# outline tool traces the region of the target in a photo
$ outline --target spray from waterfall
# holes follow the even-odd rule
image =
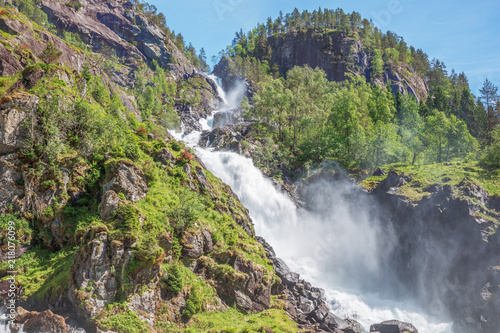
[[[359,321],[366,331],[371,324],[392,319],[411,322],[422,332],[431,333],[451,333],[451,324],[433,321],[408,302],[393,301],[406,298],[400,293],[396,278],[392,278],[385,261],[395,244],[393,232],[384,219],[384,215],[370,198],[344,177],[340,169],[332,167],[328,174],[335,173],[335,177],[316,177],[300,186],[301,197],[305,200],[305,208],[298,208],[288,195],[279,191],[253,164],[252,160],[231,152],[217,152],[198,147],[192,133],[183,139],[191,145],[209,170],[232,188],[242,203],[247,208],[254,223],[257,235],[262,236],[272,245],[278,256],[285,260],[289,267],[317,286],[325,289],[332,309],[336,315],[346,318],[353,318]],[[182,135],[176,134],[177,139],[181,139]]]

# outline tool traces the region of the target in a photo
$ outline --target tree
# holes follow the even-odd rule
[[[400,120],[400,133],[403,146],[406,148],[409,154],[409,162],[414,165],[419,155],[423,152],[424,148],[421,137],[424,123],[422,118],[419,113],[419,107],[415,99],[407,95],[402,97],[399,116]]]
[[[200,63],[200,69],[205,72],[208,73],[210,70],[210,68],[207,62],[207,58],[206,53],[203,47],[202,47],[198,56]]]
[[[62,52],[57,49],[52,41],[51,40],[40,56],[40,57],[44,62],[48,64],[57,62],[57,61],[62,54]]]
[[[498,100],[499,96],[497,95],[498,87],[496,86],[490,81],[486,79],[483,86],[480,90],[481,95],[480,100],[484,102],[484,105],[486,110],[488,122],[488,142],[491,143],[492,139],[491,135],[494,128],[498,123],[498,115],[495,109],[496,104]]]

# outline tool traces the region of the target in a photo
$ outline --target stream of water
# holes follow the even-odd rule
[[[274,248],[278,256],[284,260],[292,270],[300,273],[303,278],[317,286],[325,289],[329,304],[335,314],[344,318],[354,318],[362,324],[364,330],[368,332],[371,324],[393,319],[413,323],[420,333],[452,333],[451,323],[443,322],[426,314],[409,300],[389,298],[372,287],[368,293],[364,287],[371,284],[375,285],[376,275],[386,279],[380,269],[379,261],[390,248],[388,244],[380,244],[381,234],[387,231],[381,229],[376,221],[377,217],[370,211],[359,206],[359,202],[348,200],[349,194],[353,189],[353,185],[341,182],[335,184],[318,182],[309,190],[317,196],[319,210],[309,211],[298,209],[292,200],[285,194],[278,191],[270,180],[263,175],[250,159],[232,152],[214,151],[198,146],[200,132],[191,132],[186,135],[182,133],[172,133],[178,140],[182,140],[195,149],[197,154],[212,173],[230,186],[248,210],[255,225],[256,234],[265,238]],[[210,129],[214,115],[200,121],[204,129]],[[221,110],[231,109],[235,105],[224,105]]]

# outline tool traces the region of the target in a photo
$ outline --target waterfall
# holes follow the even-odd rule
[[[383,321],[394,319],[412,323],[423,333],[451,333],[451,323],[445,323],[427,315],[408,300],[397,301],[376,292],[378,286],[384,283],[391,285],[380,268],[380,258],[388,254],[389,248],[379,240],[389,239],[387,230],[381,228],[376,211],[360,208],[365,206],[367,198],[352,199],[354,185],[340,181],[335,183],[315,182],[309,186],[310,200],[314,201],[312,210],[299,209],[287,195],[277,190],[271,181],[262,174],[258,168],[254,166],[252,160],[232,152],[218,152],[197,146],[196,138],[194,132],[185,137],[180,133],[173,133],[176,138],[184,140],[193,148],[209,170],[232,188],[248,211],[255,225],[256,234],[265,238],[274,248],[278,257],[282,258],[292,270],[301,274],[302,278],[325,290],[332,312],[341,317],[355,319],[361,323],[365,331],[369,331],[369,325]],[[366,284],[372,287],[365,289]]]

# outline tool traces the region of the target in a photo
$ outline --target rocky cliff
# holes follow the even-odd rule
[[[498,273],[500,238],[497,231],[498,225],[498,200],[496,196],[492,196],[474,180],[468,177],[453,179],[445,176],[439,183],[424,185],[418,172],[405,172],[398,170],[392,170],[386,175],[379,174],[376,186],[372,188],[371,194],[387,214],[388,222],[387,228],[394,230],[399,246],[394,249],[388,261],[389,266],[397,277],[404,293],[409,292],[434,315],[447,317],[454,320],[454,332],[496,332],[499,325],[498,311],[500,282]],[[443,172],[456,178],[457,170],[462,167],[446,164]],[[424,196],[414,197],[415,189],[424,191]]]
[[[276,34],[267,38],[270,53],[269,60],[269,67],[276,65],[279,69],[279,73],[283,75],[295,66],[308,66],[312,68],[319,68],[324,70],[329,81],[343,82],[349,74],[360,75],[365,77],[367,81],[380,85],[389,85],[394,93],[398,91],[403,94],[409,94],[415,97],[418,101],[427,99],[428,91],[428,86],[424,78],[419,75],[407,64],[387,65],[381,77],[374,77],[372,70],[373,55],[368,51],[360,39],[347,36],[344,32],[335,31],[325,32],[310,28],[291,31],[285,34]],[[237,78],[232,57],[223,57],[214,68],[214,74],[222,78],[225,87],[229,89]]]

